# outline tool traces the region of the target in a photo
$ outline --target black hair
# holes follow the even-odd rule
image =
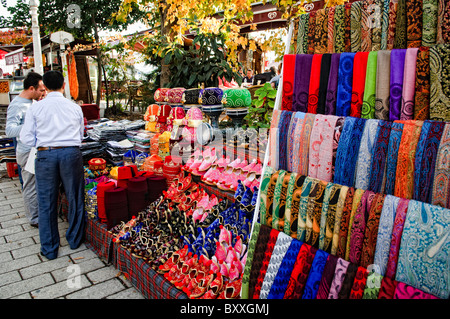
[[[60,90],[63,86],[64,82],[64,77],[62,73],[58,71],[54,70],[50,70],[52,71],[47,71],[43,76],[43,80],[44,84],[49,90],[54,91]]]
[[[24,90],[28,90],[30,87],[34,87],[36,89],[38,88],[39,84],[40,81],[44,79],[43,78],[39,73],[33,72],[29,72],[24,79],[23,84]]]

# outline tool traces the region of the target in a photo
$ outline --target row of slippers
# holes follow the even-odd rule
[[[183,167],[184,170],[189,172],[194,175],[199,176],[204,183],[215,186],[222,190],[236,192],[238,185],[238,181],[241,181],[245,186],[250,188],[259,187],[262,169],[262,165],[259,161],[255,160],[249,163],[244,159],[237,158],[233,161],[228,157],[217,157],[215,148],[206,148],[203,152],[198,150],[194,152]]]

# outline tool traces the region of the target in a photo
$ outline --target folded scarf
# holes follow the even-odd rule
[[[309,196],[311,191],[314,187],[318,180],[306,177],[303,183],[300,196],[298,212],[298,220],[297,239],[301,241],[305,242],[306,232],[306,224],[307,218],[308,202]],[[299,195],[295,191],[293,196]]]
[[[360,209],[361,200],[363,199],[363,195],[367,191],[359,189],[355,189],[355,193],[354,194],[353,199],[350,216],[348,224],[347,238],[345,250],[345,254],[344,256],[346,260],[349,260],[350,250],[350,246],[352,243],[353,226],[354,220],[355,222],[355,217]],[[368,191],[367,190],[368,196],[372,193]]]
[[[423,0],[423,13],[422,17],[423,21],[422,34],[422,46],[433,46],[436,42],[437,37],[438,5],[438,0]]]
[[[376,272],[372,272],[368,275],[362,299],[378,299],[378,296],[381,284],[382,276]]]
[[[289,124],[291,120],[293,113],[292,111],[282,111],[280,117],[278,128],[278,150],[279,150],[277,163],[278,163],[277,169],[281,169],[286,170],[288,162],[288,150],[287,146],[288,142],[288,134]]]
[[[308,30],[308,48],[306,53],[309,54],[314,54],[315,52],[315,42],[316,22],[316,11],[312,11],[309,13]]]
[[[391,278],[387,277],[383,277],[381,282],[380,291],[379,289],[378,299],[393,299],[393,297],[396,287],[398,283],[396,280],[392,280]]]
[[[361,1],[356,1],[351,4],[351,52],[357,52],[361,51],[361,28],[362,20],[361,22],[362,14],[362,6],[363,2]]]
[[[322,274],[317,292],[316,297],[316,299],[328,299],[328,297],[332,283],[335,273],[338,259],[336,256],[329,254],[324,268]]]
[[[396,287],[394,292],[393,299],[409,299],[407,300],[416,299],[439,299],[439,298],[433,295],[424,292],[419,289],[416,288],[406,284],[402,282],[399,282]]]
[[[253,262],[255,251],[256,243],[258,239],[261,227],[260,223],[256,222],[252,230],[252,234],[248,244],[247,253],[247,257],[242,276],[242,280],[241,297],[243,299],[249,299],[248,291],[249,293],[249,287],[250,273]]]
[[[429,48],[427,47],[420,47],[417,56],[416,64],[415,85],[414,110],[414,120],[424,120],[429,119],[430,95],[430,71]]]
[[[321,66],[321,62],[323,54],[314,54],[312,60],[310,78],[309,86],[308,105],[308,113],[317,114],[318,100],[320,81]]]
[[[319,243],[320,226],[320,222],[323,202],[325,190],[327,183],[322,181],[318,181],[311,190],[308,199],[307,209],[306,216],[306,224],[305,243],[317,248]]]
[[[335,39],[334,30],[334,19],[336,7],[333,6],[328,8],[327,27],[327,52],[330,53],[334,53],[334,37]]]
[[[370,168],[368,173],[370,177],[368,187],[367,189],[377,193],[384,193],[384,187],[386,167],[387,158],[389,142],[390,135],[392,122],[388,121],[380,120],[378,126],[372,151]]]
[[[349,299],[362,299],[364,293],[364,289],[366,285],[368,275],[368,271],[365,267],[359,266],[357,269],[355,276],[349,296]]]
[[[400,198],[397,208],[392,231],[391,240],[389,251],[389,255],[386,267],[385,277],[395,279],[397,268],[398,259],[400,246],[403,236],[403,231],[405,222],[409,208],[409,204],[410,200],[402,198]]]
[[[302,296],[302,299],[316,299],[316,297],[322,276],[329,254],[321,250],[317,250],[309,272]]]
[[[383,1],[384,0],[374,0],[370,17],[370,21],[372,29],[371,30],[371,50],[373,51],[377,51],[381,50],[382,25]]]
[[[345,52],[345,42],[346,38],[344,37],[346,36],[345,31],[346,33],[345,24],[345,6],[343,5],[338,5],[335,7],[334,20],[334,47],[332,52],[340,53]]]
[[[332,152],[332,159],[331,180],[334,180],[335,171],[335,167],[337,152],[340,138],[342,131],[344,125],[345,117],[338,117],[336,121],[336,122],[333,139]]]
[[[343,282],[347,271],[347,269],[350,264],[349,262],[339,257],[336,263],[335,271],[328,296],[328,299],[338,299],[339,293],[342,287]]]
[[[346,186],[340,186],[340,191],[338,201],[336,206],[336,210],[334,218],[334,224],[332,236],[331,248],[330,253],[337,256],[337,251],[339,243],[339,239],[341,222],[342,217],[346,199],[349,188]]]
[[[305,14],[300,15],[299,20],[298,32],[297,37],[297,46],[296,53],[299,54],[306,54],[308,49],[308,35],[309,17],[309,13],[305,13]]]
[[[270,291],[273,284],[279,268],[283,259],[289,248],[293,239],[293,238],[281,232],[278,235],[273,251],[270,256],[269,263],[264,278],[259,296],[259,299],[267,299]]]
[[[372,159],[372,155],[376,136],[376,133],[378,129],[378,124],[379,120],[374,119],[366,120],[357,156],[357,161],[355,169],[355,188],[358,188],[366,190],[369,188]]]
[[[331,249],[335,225],[336,213],[340,195],[340,191],[343,186],[336,184],[328,183],[325,192],[325,196],[322,208],[320,226],[319,244],[319,248],[329,253],[331,252]]]
[[[298,157],[299,161],[298,166],[295,172],[301,175],[308,175],[309,159],[309,154],[310,136],[313,126],[316,114],[307,113],[304,120],[301,133],[301,138],[299,141],[299,150]]]
[[[353,72],[352,96],[350,112],[349,116],[357,117],[361,117],[361,111],[363,102],[365,83],[366,78],[367,64],[369,52],[357,52],[354,57]]]
[[[391,50],[394,48],[394,44],[395,38],[397,14],[398,2],[397,0],[389,0],[389,19],[388,26],[387,43],[386,50]]]
[[[352,97],[353,73],[353,68],[355,53],[341,53],[339,64],[338,81],[337,93],[336,104],[336,116],[348,116],[350,113],[350,108]]]
[[[318,247],[320,250],[324,250],[323,248],[325,237],[326,226],[326,222],[328,215],[330,196],[331,198],[331,193],[333,192],[335,184],[331,183],[326,183],[322,205],[322,210],[320,216],[319,226],[320,230],[319,229]]]
[[[396,122],[392,122],[391,132],[389,138],[388,151],[387,155],[386,164],[385,193],[388,194],[393,195],[395,190],[395,182],[397,166],[398,157],[398,153],[403,131],[404,124]]]
[[[406,53],[406,49],[395,49],[391,51],[390,66],[390,86],[389,119],[392,121],[400,119],[401,103],[402,94],[403,90],[403,78],[405,57]]]
[[[345,38],[344,42],[345,44],[345,48],[343,52],[352,52],[352,33],[351,29],[352,21],[352,17],[351,13],[352,9],[352,3],[348,2],[346,4],[345,2],[344,17],[344,21],[345,27],[344,25],[345,33]]]
[[[316,252],[317,252],[317,249],[305,243],[304,242],[300,249],[291,274],[283,299],[300,299],[302,296],[307,277]]]
[[[408,207],[408,211],[403,229],[395,280],[402,282],[443,299],[448,299],[450,296],[449,274],[448,270],[449,264],[450,235],[448,213],[447,209],[429,204],[411,200]]]
[[[430,203],[432,198],[432,188],[437,154],[440,142],[445,125],[445,122],[429,121],[424,121],[419,139],[416,150],[415,159],[414,186],[413,199],[423,202]]]
[[[394,42],[394,48],[397,49],[402,49],[407,47],[406,22],[406,0],[398,0],[398,3],[396,17],[396,22]]]
[[[439,44],[430,48],[429,58],[430,58],[430,118],[431,120],[450,121],[450,48],[450,44]]]
[[[260,204],[259,209],[260,223],[266,225],[267,201],[267,194],[272,175],[274,171],[272,167],[268,166],[266,166],[266,167],[261,178],[260,193]]]
[[[272,228],[280,231],[284,230],[284,217],[286,197],[287,189],[290,177],[290,173],[280,169],[277,181],[275,185],[274,194],[273,206],[272,223]]]
[[[421,46],[422,38],[422,28],[423,6],[423,0],[414,0],[410,1],[406,1],[406,14],[407,36],[407,48],[417,48]]]
[[[328,14],[329,8],[324,8],[316,11],[315,31],[314,52],[316,54],[322,54],[327,53],[328,43],[327,45],[328,38],[327,33],[328,35]]]
[[[283,58],[283,73],[282,80],[283,78],[282,88],[283,88],[282,92],[282,96],[281,109],[284,110],[292,110],[292,103],[294,83],[294,76],[296,68],[295,69],[296,55],[292,54],[286,54]]]
[[[300,130],[298,126],[301,126],[305,115],[305,113],[301,112],[294,112],[291,117],[291,122],[290,120],[287,138],[287,170],[292,172],[295,163],[297,158],[296,154],[298,153],[298,141],[300,137]]]
[[[449,43],[450,41],[450,2],[448,1],[446,1],[445,6],[442,10],[444,12],[443,15],[441,26],[442,38],[443,43]]]
[[[342,283],[342,286],[338,294],[338,299],[349,299],[351,290],[358,270],[358,266],[356,264],[350,263],[349,263],[344,279]]]
[[[372,19],[374,8],[374,0],[367,0],[363,1],[362,0],[361,17],[361,52],[368,52],[372,50],[372,30],[373,26],[372,23]]]
[[[371,51],[368,56],[366,74],[365,83],[361,113],[361,118],[371,119],[375,119],[375,99],[376,93],[377,65],[377,61],[378,51]]]
[[[277,146],[278,138],[278,123],[280,118],[281,112],[280,110],[274,108],[271,120],[269,135],[269,147],[270,151],[269,160],[269,164],[274,170],[277,166],[277,160],[278,144]]]
[[[400,120],[408,120],[413,119],[414,115],[414,104],[415,84],[416,64],[418,48],[407,48],[405,56],[405,61],[403,79],[402,97],[401,104],[401,109]]]
[[[271,175],[270,180],[268,183],[267,191],[266,208],[265,219],[266,223],[265,224],[270,227],[272,227],[273,214],[274,196],[275,188],[280,172],[284,174],[284,171],[276,171]]]
[[[332,54],[328,53],[322,55],[321,61],[320,74],[319,84],[318,97],[318,102],[316,112],[318,114],[325,114],[326,107],[327,93],[329,77],[330,73],[331,63]]]
[[[277,273],[274,279],[268,295],[266,299],[283,299],[284,296],[298,255],[300,250],[303,243],[297,240],[293,239],[282,260]]]
[[[325,109],[324,114],[331,115],[336,114],[336,103],[337,95],[338,79],[339,69],[340,53],[336,53],[331,55],[331,63],[329,71],[329,75],[327,85],[325,105]]]
[[[345,258],[345,254],[346,250],[348,234],[350,219],[352,211],[352,208],[355,190],[353,187],[349,187],[346,195],[342,211],[339,227],[339,232],[336,249],[336,256],[341,258]]]
[[[450,208],[450,196],[449,198],[450,190],[450,170],[448,166],[449,158],[449,154],[448,150],[450,147],[450,124],[446,123],[443,131],[439,146],[436,160],[432,191],[432,197],[431,202],[432,204],[447,208]]]
[[[308,103],[309,89],[313,56],[312,54],[297,54],[295,63],[296,67],[294,78],[293,100],[292,105],[292,111],[308,112]]]
[[[293,201],[293,195],[295,190],[302,187],[305,176],[300,176],[295,173],[290,173],[289,181],[286,193],[285,205],[284,222],[284,228],[279,230],[282,231],[291,237],[296,238],[297,234],[298,220],[298,202],[295,210],[292,210],[293,206],[292,207]]]
[[[383,3],[382,6],[381,29],[381,37],[380,50],[387,50],[388,35],[389,29],[389,12],[390,0],[382,0]]]
[[[378,119],[389,120],[389,108],[390,86],[389,88],[390,80],[390,57],[391,51],[386,50],[378,51],[377,60],[376,81],[375,106],[374,117]]]

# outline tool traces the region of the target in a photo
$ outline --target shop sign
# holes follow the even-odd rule
[[[5,55],[6,65],[12,65],[19,64],[24,62],[24,57],[23,52],[19,52],[9,55]]]

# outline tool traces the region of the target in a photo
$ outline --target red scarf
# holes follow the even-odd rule
[[[281,109],[291,111],[292,107],[293,87],[294,83],[295,65],[296,55],[292,54],[287,54],[289,55],[284,55],[283,62],[283,81],[282,102]]]
[[[320,74],[321,66],[322,54],[314,54],[312,61],[311,70],[309,89],[308,106],[308,113],[317,114],[318,100],[319,89],[320,83]]]
[[[353,75],[352,98],[351,103],[350,116],[355,117],[361,117],[361,111],[363,100],[365,84],[367,63],[369,52],[356,52],[354,59]]]

